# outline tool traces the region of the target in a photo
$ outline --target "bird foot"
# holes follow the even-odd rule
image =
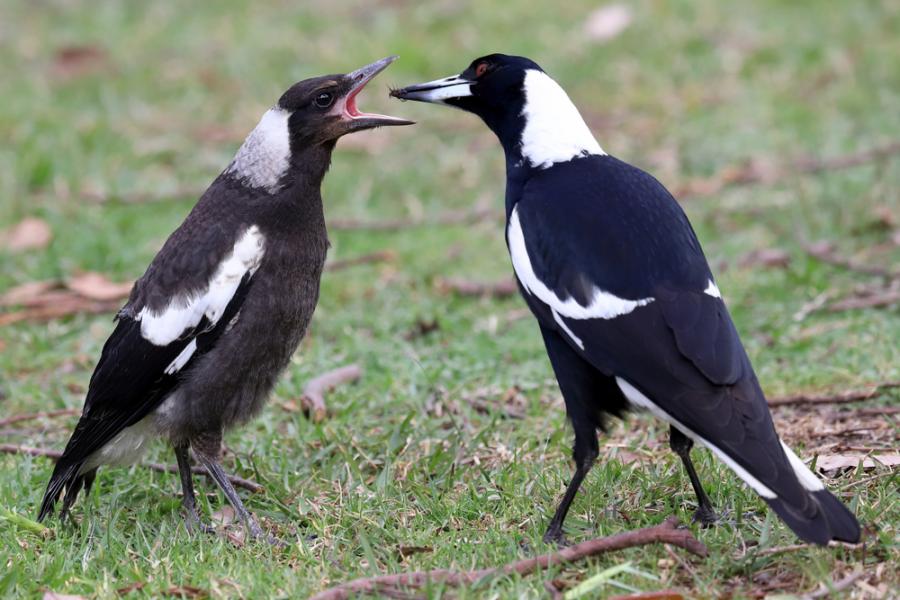
[[[692,522],[699,523],[704,528],[708,528],[718,523],[719,517],[715,511],[710,507],[702,505],[701,504],[695,512],[692,518]]]
[[[196,511],[188,509],[185,512],[184,520],[187,531],[192,534],[198,531],[205,534],[215,534],[216,530],[215,527],[203,522]]]
[[[247,523],[247,527],[249,532],[250,538],[255,541],[263,541],[274,547],[281,548],[289,547],[287,543],[275,536],[264,531],[256,520],[251,516]]]
[[[550,544],[555,544],[560,548],[564,548],[570,546],[571,544],[566,537],[561,528],[552,528],[547,530],[547,531],[543,537],[543,542]]]

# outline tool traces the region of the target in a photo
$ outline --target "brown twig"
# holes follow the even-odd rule
[[[324,398],[324,394],[341,384],[358,380],[362,374],[362,370],[357,364],[351,364],[325,373],[310,380],[304,388],[301,400],[301,405],[305,413],[310,417],[313,422],[321,422],[327,416],[327,410]]]
[[[494,574],[512,574],[525,575],[557,565],[575,561],[607,552],[654,543],[666,543],[678,546],[698,556],[707,556],[707,548],[686,529],[677,529],[677,519],[670,518],[659,525],[630,531],[607,537],[590,540],[555,552],[513,562],[503,566],[466,571],[440,569],[356,579],[325,590],[313,596],[311,600],[343,600],[362,593],[379,593],[405,587],[421,587],[431,582],[439,582],[450,585],[472,584]]]
[[[769,406],[780,406],[804,404],[830,404],[849,403],[863,401],[879,396],[889,389],[900,388],[900,381],[888,381],[876,384],[866,389],[845,391],[827,395],[815,395],[803,393],[785,396],[769,398],[768,402]]]
[[[73,298],[58,304],[29,308],[18,311],[0,313],[0,327],[23,321],[46,321],[78,314],[99,314],[116,312],[121,306],[121,301],[90,301],[79,298]]]
[[[861,569],[854,572],[837,582],[835,582],[830,586],[824,585],[820,585],[820,589],[814,592],[802,596],[802,600],[814,600],[820,598],[832,597],[833,593],[842,591],[854,585],[856,581],[865,575],[865,571]]]
[[[866,309],[892,305],[900,302],[900,289],[886,289],[871,293],[864,296],[854,296],[837,301],[828,306],[827,310],[831,312],[839,312],[849,310]]]
[[[46,448],[25,446],[10,444],[0,444],[0,453],[25,454],[32,456],[41,456],[50,458],[56,460],[63,456],[61,451]],[[239,477],[228,475],[229,479],[233,485],[237,486],[255,493],[264,490],[263,486],[253,481]],[[153,471],[171,473],[178,473],[178,467],[175,465],[170,465],[158,463],[141,463],[146,467]],[[192,466],[192,473],[210,476],[202,466]]]
[[[394,262],[398,256],[393,250],[384,250],[350,258],[331,261],[325,264],[325,271],[335,271],[358,265],[386,262]]]
[[[894,271],[884,267],[866,264],[845,256],[841,256],[832,242],[826,241],[821,241],[814,243],[807,243],[803,244],[803,248],[806,253],[820,261],[828,264],[864,274],[887,278],[892,278],[900,276],[900,272]]]
[[[802,157],[794,160],[765,162],[757,160],[749,160],[740,164],[727,166],[711,177],[690,180],[673,188],[673,193],[677,198],[700,197],[715,195],[727,187],[760,183],[771,184],[799,175],[850,168],[885,159],[900,153],[900,141],[894,141],[887,144],[855,153],[827,158]],[[786,164],[786,167],[779,167],[775,164]]]
[[[67,408],[58,410],[25,414],[16,415],[2,419],[0,419],[0,427],[5,426],[23,421],[44,418],[51,418],[55,417],[77,415],[81,413],[80,409]]]
[[[334,230],[373,231],[387,232],[407,229],[415,227],[432,226],[461,225],[476,223],[497,212],[493,208],[483,207],[478,207],[468,211],[455,211],[443,213],[432,217],[415,217],[381,220],[361,220],[352,218],[340,219],[332,219],[328,221],[328,228]]]
[[[493,282],[478,282],[452,278],[441,278],[436,281],[435,285],[438,290],[443,293],[454,293],[461,296],[469,296],[498,298],[505,298],[513,295],[517,292],[517,287],[515,281],[511,279],[505,279]]]

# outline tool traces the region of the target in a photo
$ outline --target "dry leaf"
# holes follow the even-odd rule
[[[229,505],[223,505],[221,508],[211,514],[211,520],[215,523],[225,526],[229,525],[235,521],[235,510]]]
[[[72,278],[67,283],[67,287],[81,296],[88,299],[101,301],[122,299],[128,297],[134,282],[122,282],[120,283],[112,282],[103,275],[95,272],[87,272]]]
[[[589,15],[584,28],[589,39],[598,42],[606,42],[621,34],[632,22],[633,16],[631,8],[624,4],[611,4],[595,10]]]
[[[40,218],[29,217],[24,219],[3,234],[3,240],[1,245],[10,251],[15,252],[34,249],[40,249],[46,247],[52,239],[52,232],[48,224]]]
[[[10,289],[0,297],[0,306],[28,305],[34,302],[34,299],[44,296],[46,293],[59,287],[58,282],[52,281],[35,281],[21,284]]]
[[[900,454],[896,453],[890,454],[874,454],[866,456],[858,454],[829,454],[817,456],[816,465],[817,470],[824,472],[845,469],[855,469],[862,462],[863,469],[872,469],[878,467],[889,467],[900,466]]]
[[[55,75],[65,78],[73,78],[103,71],[108,65],[108,56],[106,51],[100,47],[88,45],[73,45],[57,49],[54,55],[53,70]]]

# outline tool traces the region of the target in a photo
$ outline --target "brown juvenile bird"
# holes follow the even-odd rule
[[[132,290],[92,376],[81,417],[48,484],[37,519],[46,518],[65,489],[61,513],[66,514],[83,486],[88,491],[100,466],[136,463],[150,440],[163,436],[174,448],[181,476],[187,525],[203,528],[196,507],[188,454],[189,447],[221,489],[254,538],[263,536],[261,528],[244,506],[219,462],[223,432],[256,416],[302,338],[315,308],[328,244],[320,187],[338,137],[378,126],[413,124],[403,119],[358,111],[355,100],[365,84],[397,58],[388,57],[345,75],[328,75],[297,82],[267,111],[226,168],[211,185],[179,228],[171,235]]]

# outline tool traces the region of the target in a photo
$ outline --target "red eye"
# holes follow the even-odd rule
[[[488,63],[479,63],[476,67],[475,71],[476,77],[480,77],[486,73],[488,69]]]

